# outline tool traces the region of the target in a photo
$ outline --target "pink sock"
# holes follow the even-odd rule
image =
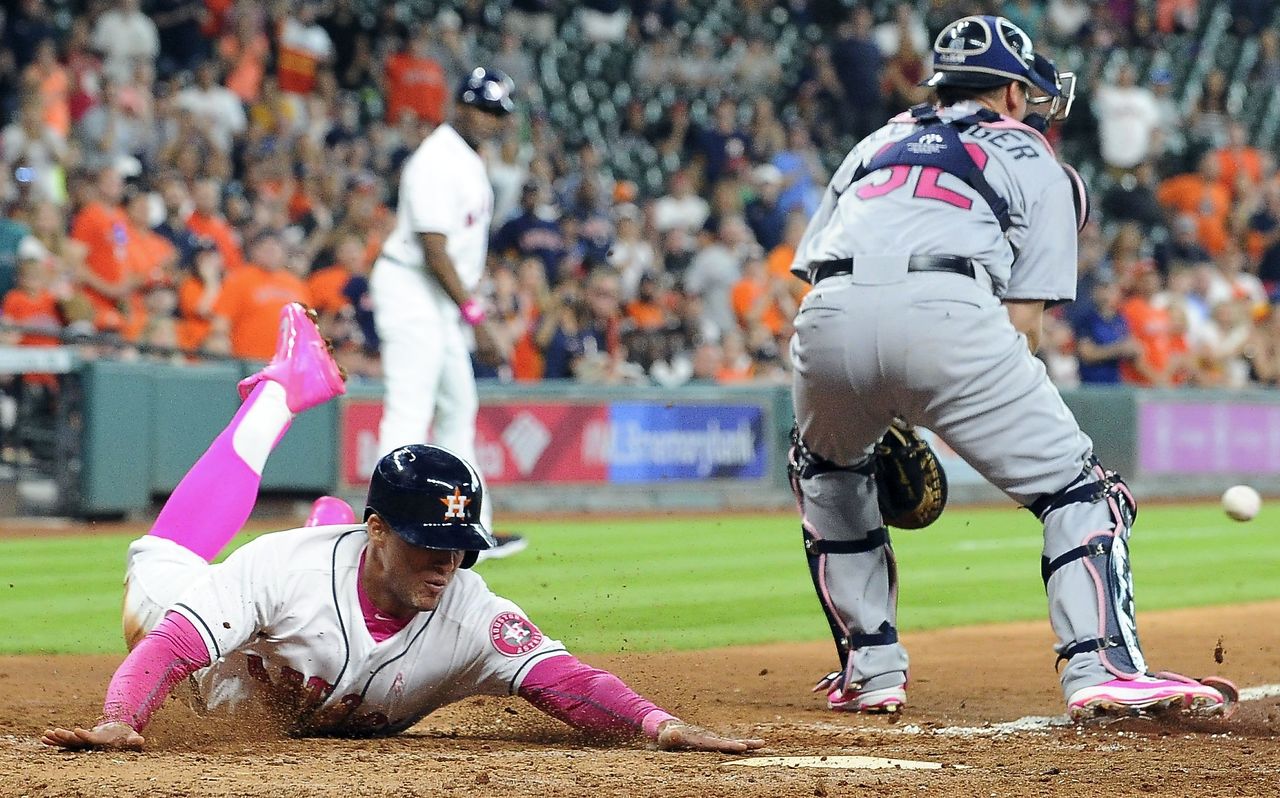
[[[187,473],[166,502],[149,533],[173,541],[211,562],[244,525],[254,506],[267,457],[289,426],[293,417],[286,404],[284,389],[277,383],[266,380],[256,386],[231,422]]]

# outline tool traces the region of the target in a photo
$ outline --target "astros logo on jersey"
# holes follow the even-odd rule
[[[515,612],[504,612],[495,617],[490,626],[491,642],[498,651],[507,656],[519,656],[535,649],[544,640],[541,631],[529,621]]]
[[[454,495],[443,497],[439,499],[447,508],[444,518],[449,519],[465,519],[464,509],[473,500],[469,497],[462,496],[460,492],[460,488],[455,487]]]

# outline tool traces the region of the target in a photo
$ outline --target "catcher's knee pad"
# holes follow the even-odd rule
[[[1051,616],[1062,642],[1056,648],[1060,661],[1096,651],[1103,668],[1118,677],[1146,673],[1147,669],[1138,639],[1128,541],[1138,506],[1124,481],[1117,473],[1105,469],[1092,457],[1079,477],[1057,494],[1042,497],[1027,507],[1045,523],[1045,553],[1042,559],[1042,577],[1050,598]],[[1081,580],[1078,570],[1073,577],[1063,570],[1072,563],[1081,565],[1086,579]]]

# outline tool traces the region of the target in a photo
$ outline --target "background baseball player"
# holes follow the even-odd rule
[[[501,133],[513,108],[513,81],[498,69],[475,68],[461,83],[457,91],[454,124],[442,124],[426,137],[403,167],[395,226],[373,267],[370,282],[376,328],[379,336],[386,391],[378,447],[382,455],[404,444],[432,441],[459,454],[469,462],[475,462],[475,429],[478,401],[464,324],[471,326],[478,359],[493,366],[507,360],[509,344],[499,337],[480,299],[472,295],[483,276],[494,200],[490,182],[478,148]],[[484,524],[492,530],[492,509],[486,506]]]
[[[1076,222],[1083,223],[1084,197],[1037,128],[1069,112],[1075,82],[1033,51],[1030,37],[1003,17],[973,16],[951,23],[936,39],[933,58],[939,106],[916,106],[858,144],[836,172],[797,250],[792,271],[814,284],[795,321],[793,402],[800,434],[793,472],[811,573],[837,643],[842,669],[818,683],[833,710],[896,711],[904,702],[909,660],[896,630],[896,567],[877,498],[871,455],[874,446],[895,416],[931,428],[991,482],[1044,522],[1043,572],[1065,696],[1073,716],[1174,708],[1219,715],[1229,707],[1232,689],[1221,680],[1206,684],[1172,674],[1149,674],[1137,637],[1127,543],[1137,506],[1121,478],[1103,467],[1035,356],[1045,305],[1073,300],[1076,283]],[[1028,116],[1035,107],[1049,117]]]
[[[296,414],[344,392],[342,376],[302,306],[292,304],[284,310],[277,355],[266,369],[240,385],[245,401],[238,414],[176,488],[149,533],[129,549],[124,614],[125,635],[133,649],[110,681],[101,720],[93,729],[47,729],[42,742],[65,748],[142,748],[142,729],[173,687],[191,675],[197,708],[233,711],[264,700],[293,733],[369,735],[401,732],[438,707],[476,694],[519,694],[543,711],[581,729],[600,734],[646,736],[662,747],[739,752],[762,746],[762,741],[733,739],[686,724],[634,693],[614,675],[583,664],[526,619],[518,606],[489,592],[482,578],[467,570],[493,540],[479,519],[485,496],[474,468],[450,451],[421,443],[398,448],[379,461],[370,484],[364,524],[341,523],[265,535],[233,553],[223,564],[208,564],[248,519],[267,457]],[[318,502],[312,521],[352,520],[349,508],[329,499]]]

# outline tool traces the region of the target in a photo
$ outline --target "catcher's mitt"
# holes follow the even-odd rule
[[[904,529],[920,529],[932,524],[941,515],[946,503],[948,492],[946,475],[937,457],[927,442],[908,426],[894,422],[876,446],[874,459],[879,505],[886,525]]]

